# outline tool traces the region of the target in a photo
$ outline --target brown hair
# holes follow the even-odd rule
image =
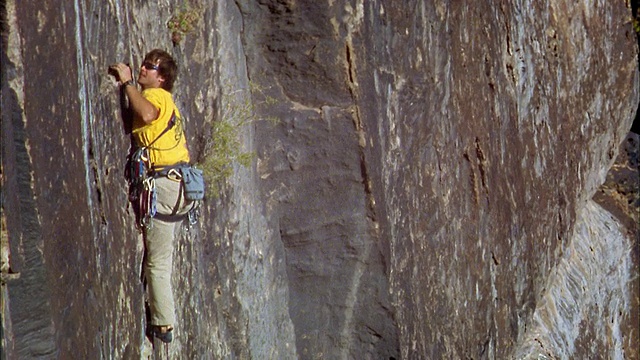
[[[159,49],[154,49],[145,55],[144,61],[150,62],[154,64],[158,64],[159,68],[158,73],[164,78],[164,82],[162,84],[162,88],[170,92],[172,91],[173,87],[177,74],[177,65],[173,57],[167,52],[163,50]]]

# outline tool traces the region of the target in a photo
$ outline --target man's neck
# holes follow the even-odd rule
[[[141,89],[143,90],[152,89],[160,89],[163,87],[159,86],[148,85],[144,86],[146,85],[141,85]]]

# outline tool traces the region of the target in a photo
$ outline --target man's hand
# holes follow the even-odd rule
[[[116,80],[123,84],[129,81],[133,80],[133,76],[131,68],[127,64],[121,63],[117,63],[109,67],[109,74],[115,76]]]
[[[129,100],[129,107],[133,110],[133,114],[148,124],[157,119],[159,115],[159,109],[145,98],[137,87],[134,81],[134,86],[127,86],[121,89]],[[109,74],[112,75],[123,85],[130,81],[133,81],[132,69],[126,64],[122,63],[119,63],[109,66]]]

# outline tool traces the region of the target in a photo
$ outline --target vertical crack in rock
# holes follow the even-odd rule
[[[350,92],[351,92],[352,96],[355,96],[355,92],[357,89],[357,84],[355,80],[356,77],[354,60],[352,58],[352,45],[350,40],[345,45],[345,54],[347,66],[348,83]]]
[[[346,351],[342,356],[346,359],[365,355],[361,351],[372,345],[368,341],[385,343],[390,347],[383,349],[390,354],[395,354],[393,346],[393,335],[387,332],[385,327],[390,326],[392,316],[387,311],[384,305],[388,291],[388,283],[384,282],[384,286],[376,295],[377,299],[367,299],[370,290],[362,290],[373,284],[362,284],[363,281],[371,281],[372,277],[364,278],[365,272],[374,273],[380,277],[384,272],[384,265],[373,263],[382,259],[372,260],[375,256],[374,251],[378,251],[377,245],[381,240],[380,227],[378,223],[375,196],[367,155],[370,150],[367,149],[367,134],[364,123],[361,100],[359,96],[361,92],[358,81],[356,52],[354,46],[354,36],[362,24],[364,16],[364,5],[362,1],[357,1],[353,8],[348,4],[345,9],[348,15],[345,19],[347,31],[344,49],[344,57],[346,64],[346,81],[351,99],[350,111],[358,143],[358,155],[365,200],[367,234],[364,238],[364,247],[358,258],[347,298],[347,311],[341,336],[348,345]],[[381,311],[384,313],[382,323],[360,324],[363,311],[371,311],[372,315]],[[358,331],[367,333],[371,340],[358,333]],[[358,318],[354,319],[355,311],[359,312]],[[373,300],[372,305],[363,305]]]
[[[475,139],[475,143],[477,162],[482,184],[483,190],[489,199],[489,187],[487,183],[488,182],[486,172],[487,160],[482,149],[480,145],[479,139],[477,136]]]
[[[469,166],[469,185],[472,190],[473,197],[474,203],[478,206],[480,202],[479,197],[480,199],[478,182],[472,160],[469,155],[467,151],[463,152],[463,156]]]
[[[246,49],[247,47],[245,29],[245,16],[243,12],[243,8],[241,2],[238,0],[234,0],[235,7],[239,18],[239,23],[238,35],[240,39],[241,46],[239,48],[241,54],[238,55],[243,58],[244,72],[246,75],[246,81],[250,83],[251,81],[251,74],[248,57]]]
[[[366,131],[361,117],[360,106],[358,103],[357,94],[358,89],[357,83],[355,80],[355,65],[353,62],[350,47],[347,43],[346,50],[346,57],[348,65],[349,79],[349,88],[354,104],[351,109],[355,131],[357,135],[360,154],[359,155],[361,163],[361,169],[365,194],[368,200],[369,214],[371,220],[376,221],[375,214],[375,200],[373,196],[372,186],[372,182],[369,176],[367,162],[365,154],[365,150],[367,145],[366,136]]]
[[[372,221],[376,222],[375,213],[375,201],[372,190],[372,182],[368,174],[367,163],[365,155],[365,149],[367,145],[366,138],[366,133],[361,116],[360,105],[358,99],[358,85],[356,73],[356,65],[354,57],[352,34],[354,25],[350,23],[348,27],[349,32],[345,46],[345,55],[348,79],[348,87],[352,98],[353,106],[352,112],[355,129],[358,137],[358,141],[360,152],[361,168],[365,193],[368,201],[369,211],[369,215]],[[361,21],[362,15],[362,3],[359,1],[356,7],[358,14],[355,15],[356,18],[351,20],[357,22]]]
[[[93,112],[89,111],[92,105],[90,99],[87,95],[86,81],[87,77],[85,73],[86,66],[85,61],[83,36],[84,30],[82,15],[83,13],[80,6],[79,0],[74,0],[74,19],[75,23],[76,61],[79,106],[80,112],[82,139],[82,145],[84,165],[85,184],[87,207],[89,210],[89,220],[91,224],[90,228],[94,231],[94,238],[96,229],[94,222],[95,216],[94,211],[92,191],[92,174],[98,175],[98,172],[94,170],[95,166],[90,165],[94,162],[90,159],[91,151],[91,134],[90,129]],[[98,205],[102,208],[101,201]],[[96,176],[95,182],[99,181]]]
[[[478,137],[475,137],[474,148],[470,151],[464,151],[463,156],[469,166],[469,173],[470,178],[469,181],[473,194],[474,203],[479,206],[481,197],[485,200],[488,206],[490,201],[488,180],[486,172],[487,164],[487,160],[481,147],[480,142]],[[474,154],[476,159],[472,159],[470,153]]]

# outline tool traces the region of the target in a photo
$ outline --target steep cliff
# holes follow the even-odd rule
[[[638,358],[638,280],[637,229],[627,229],[591,198],[603,182],[630,127],[639,102],[637,45],[630,8],[622,1],[471,2],[364,0],[297,1],[285,0],[189,1],[197,16],[190,20],[193,29],[174,40],[166,22],[182,9],[183,1],[6,1],[4,5],[2,67],[2,213],[6,224],[8,268],[3,269],[3,351],[8,359],[45,358],[387,359],[588,357]],[[153,348],[145,337],[144,291],[140,276],[142,245],[127,198],[123,169],[129,142],[122,125],[119,92],[106,67],[119,60],[138,66],[144,53],[156,46],[171,51],[181,68],[174,95],[186,118],[193,156],[202,162],[213,122],[228,121],[226,108],[252,112],[250,123],[240,129],[241,150],[256,154],[250,167],[237,166],[215,195],[206,199],[199,226],[183,226],[176,248],[174,279],[179,322],[172,345]]]

